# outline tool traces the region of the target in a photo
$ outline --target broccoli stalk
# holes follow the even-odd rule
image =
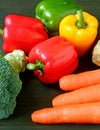
[[[20,50],[14,50],[14,51],[5,55],[4,57],[0,57],[0,119],[4,119],[10,117],[8,116],[12,115],[16,106],[16,99],[21,90],[22,86],[22,81],[20,79],[19,74],[20,72],[24,72],[26,68],[26,65],[28,61],[28,59],[24,52]]]

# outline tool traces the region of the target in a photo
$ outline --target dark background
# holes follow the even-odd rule
[[[52,130],[50,129],[57,130],[55,129],[62,130],[95,130],[100,129],[100,125],[95,125],[75,124],[69,124],[49,125],[45,125],[37,124],[32,122],[30,116],[32,112],[38,109],[51,106],[51,101],[53,97],[63,92],[59,89],[59,87],[58,83],[50,85],[46,85],[40,82],[33,74],[33,73],[26,70],[23,74],[20,74],[20,77],[23,83],[23,86],[21,92],[18,96],[17,101],[17,105],[13,115],[7,119],[3,120],[0,121],[0,130],[12,130],[14,129],[19,130],[17,129],[24,130],[45,130],[43,129]],[[14,13],[22,15],[30,16],[34,17],[35,13],[35,8],[37,4],[40,0],[0,0],[0,27],[2,28],[4,27],[3,23],[4,19],[5,16],[10,13]],[[78,3],[83,6],[84,9],[97,17],[100,22],[100,0],[77,0],[77,4]],[[79,58],[79,65],[75,73],[93,69],[97,68],[91,61],[91,56],[92,48],[91,48],[88,54],[87,54],[83,57]],[[3,43],[2,37],[0,37],[0,46],[2,46],[2,41]]]

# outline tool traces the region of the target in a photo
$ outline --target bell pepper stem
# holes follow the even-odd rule
[[[80,29],[82,29],[83,27],[83,29],[87,27],[87,24],[84,19],[84,14],[83,16],[82,10],[78,10],[77,13],[79,17],[79,19],[76,23],[76,26]]]
[[[38,70],[42,72],[40,73],[43,73],[44,65],[40,60],[35,60],[37,61],[33,64],[34,63],[28,63],[27,65],[27,69],[30,70]]]
[[[0,28],[0,36],[4,35],[3,34],[3,29]]]

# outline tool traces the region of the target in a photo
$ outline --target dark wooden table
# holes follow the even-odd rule
[[[24,74],[20,74],[21,80],[22,78],[23,85],[21,93],[18,96],[17,101],[17,105],[13,115],[7,119],[3,120],[0,121],[0,130],[19,130],[17,129],[24,130],[45,130],[45,129],[49,130],[53,129],[54,130],[58,129],[59,130],[95,130],[100,129],[100,125],[95,125],[75,124],[70,124],[50,125],[45,125],[37,124],[32,122],[30,116],[32,112],[38,109],[51,106],[51,101],[53,97],[63,92],[59,89],[58,83],[56,84],[50,85],[46,85],[42,83],[34,76],[32,72],[26,71],[25,70]],[[40,0],[0,0],[0,27],[3,28],[3,21],[5,16],[10,13],[15,13],[28,16],[34,16],[35,13],[34,10],[37,4]],[[100,5],[100,0],[95,0],[97,1],[91,0],[77,0],[78,3],[83,6],[85,10],[90,12],[91,14],[95,15],[98,19],[100,22],[100,8],[99,3]],[[91,49],[90,52],[86,55],[85,56],[80,58],[79,61],[79,65],[77,70],[75,71],[77,72],[81,72],[83,71],[95,69],[96,67],[91,61]],[[0,36],[0,46],[2,46],[2,39]]]

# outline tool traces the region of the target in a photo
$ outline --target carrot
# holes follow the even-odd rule
[[[100,124],[100,102],[96,102],[94,103],[90,103],[80,104],[64,105],[57,107],[45,108],[38,110],[34,111],[31,115],[31,118],[33,122],[44,124],[51,124],[68,123],[83,123],[96,124]]]
[[[96,70],[87,71],[75,74],[72,74],[64,76],[59,79],[59,85],[61,89],[65,91],[69,91],[77,89],[84,87],[90,86],[91,85],[100,84],[100,69],[96,69]]]
[[[63,105],[67,104],[65,105],[70,104],[85,103],[92,102],[96,102],[100,101],[100,84],[95,85],[89,86],[85,88],[81,88],[76,90],[74,90],[70,92],[66,92],[57,96],[52,99],[52,105],[55,106]]]

